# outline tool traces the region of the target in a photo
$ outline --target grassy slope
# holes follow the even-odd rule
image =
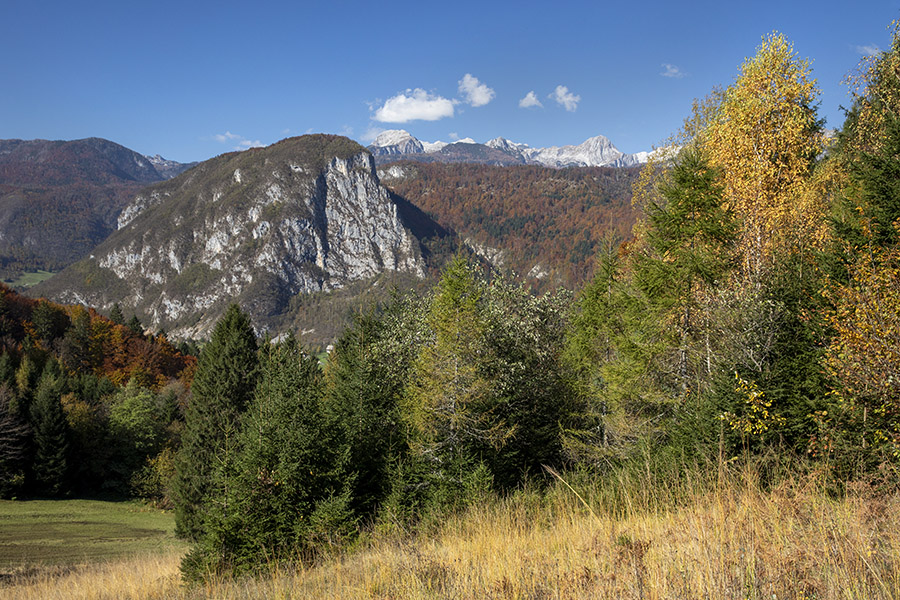
[[[830,500],[813,480],[793,481],[766,493],[736,473],[729,484],[683,496],[685,489],[649,489],[628,485],[597,487],[577,485],[594,507],[593,515],[561,484],[546,497],[524,492],[508,500],[481,502],[466,514],[437,523],[428,534],[410,538],[398,532],[374,536],[352,555],[329,559],[299,572],[280,571],[257,580],[215,582],[193,589],[182,588],[177,577],[178,557],[174,553],[10,587],[3,590],[10,599],[58,598],[182,598],[186,599],[313,598],[473,599],[680,598],[860,598],[883,599],[900,597],[900,498],[853,493],[841,501]],[[673,493],[679,496],[677,505],[670,500]]]
[[[30,287],[48,279],[54,275],[53,272],[38,270],[39,271],[27,272],[20,275],[17,279],[8,281],[9,286],[14,288],[23,287]]]
[[[54,567],[70,567],[74,565],[120,558],[137,553],[162,553],[172,550],[183,550],[183,545],[174,538],[174,515],[131,502],[109,502],[89,500],[0,501],[0,576]]]

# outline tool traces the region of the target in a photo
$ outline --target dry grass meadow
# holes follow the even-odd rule
[[[863,485],[836,501],[825,495],[814,479],[792,480],[764,493],[751,479],[737,477],[730,483],[668,504],[644,491],[618,497],[615,510],[603,508],[604,500],[584,491],[593,511],[562,483],[549,495],[523,492],[505,500],[489,500],[434,526],[429,532],[410,537],[397,529],[369,534],[354,551],[304,567],[275,569],[258,578],[212,581],[192,588],[181,583],[178,568],[182,550],[174,548],[106,562],[25,572],[0,583],[0,597],[16,600],[100,598],[119,599],[243,599],[258,598],[435,599],[571,599],[582,598],[637,599],[783,599],[900,599],[900,497],[873,494]]]

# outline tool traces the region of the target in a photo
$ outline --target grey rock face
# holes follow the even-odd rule
[[[368,148],[371,153],[375,156],[400,156],[410,154],[417,154],[425,152],[423,144],[417,139],[404,130],[388,130],[379,135]]]
[[[307,148],[322,141],[293,138],[265,149],[218,157],[137,196],[121,213],[118,230],[79,267],[81,272],[106,274],[93,280],[114,279],[114,285],[100,288],[71,275],[62,278],[55,296],[61,300],[75,300],[103,308],[117,302],[146,315],[151,328],[165,327],[174,337],[205,337],[229,302],[240,301],[260,329],[265,329],[295,294],[340,288],[349,283],[388,271],[403,271],[424,277],[424,264],[418,242],[400,220],[397,207],[377,178],[373,157],[355,144],[357,152],[323,158],[318,165],[309,160]],[[291,143],[301,149],[293,156]]]

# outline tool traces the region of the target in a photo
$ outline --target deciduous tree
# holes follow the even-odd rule
[[[764,38],[754,57],[744,62],[736,82],[726,90],[716,115],[703,137],[703,146],[708,151],[711,163],[723,171],[726,207],[742,219],[739,241],[744,273],[755,280],[763,274],[773,257],[799,243],[824,236],[825,199],[803,193],[816,159],[824,147],[821,123],[816,114],[817,89],[807,61],[797,58],[790,43],[780,34],[770,34]]]

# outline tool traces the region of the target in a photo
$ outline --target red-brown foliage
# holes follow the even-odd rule
[[[458,232],[463,238],[505,251],[505,265],[524,275],[537,264],[551,275],[546,280],[573,288],[585,282],[593,272],[593,261],[602,239],[609,234],[619,241],[630,237],[635,215],[631,205],[631,187],[640,169],[602,168],[577,168],[557,169],[535,166],[491,166],[475,164],[404,163],[405,177],[385,180],[387,186],[423,210],[442,225]]]

